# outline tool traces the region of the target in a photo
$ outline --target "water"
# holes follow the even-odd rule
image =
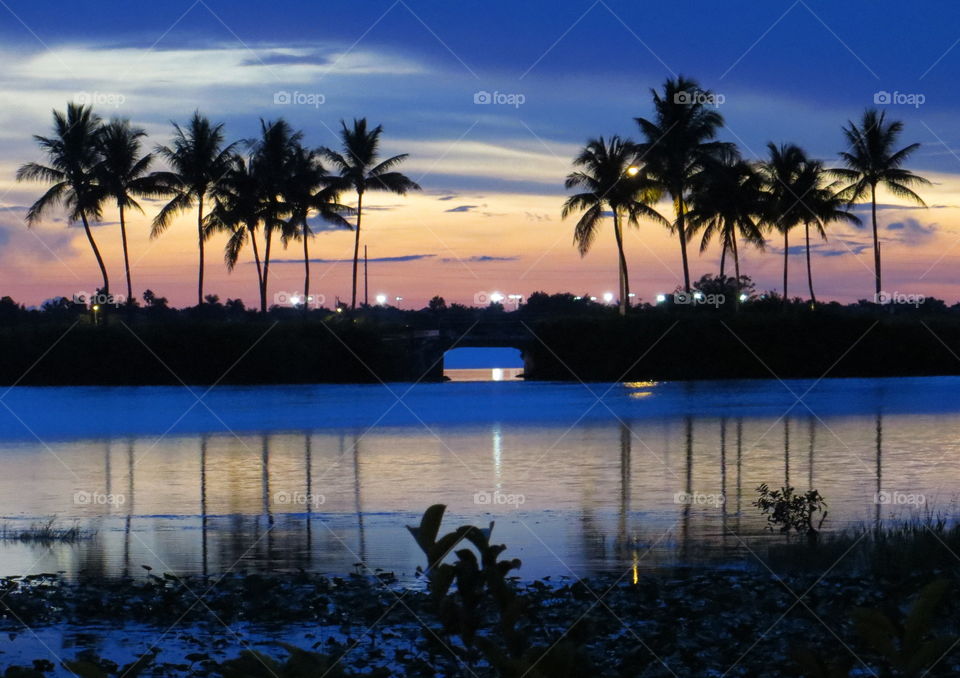
[[[778,537],[764,534],[762,519],[750,504],[760,483],[819,489],[830,505],[829,528],[923,515],[928,510],[955,513],[959,475],[956,431],[960,421],[960,378],[604,384],[499,382],[234,388],[14,388],[3,398],[0,413],[0,522],[18,529],[54,516],[59,525],[78,525],[97,534],[75,544],[43,545],[0,541],[0,575],[61,571],[111,574],[142,573],[141,565],[178,573],[309,570],[344,574],[360,561],[409,579],[423,558],[405,530],[430,503],[448,504],[447,527],[496,521],[495,538],[509,546],[506,555],[523,559],[522,577],[576,576],[706,562],[739,565],[753,558],[749,550]]]

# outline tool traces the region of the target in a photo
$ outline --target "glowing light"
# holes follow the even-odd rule
[[[748,296],[747,294],[743,293],[739,296],[740,301],[743,302],[747,301],[749,297]]]
[[[627,175],[632,177],[637,175],[640,171],[640,168],[636,166],[631,166],[627,168],[626,173]]]
[[[98,311],[99,309],[99,305],[93,305],[92,308],[93,311]]]
[[[504,295],[499,292],[493,292],[490,296],[491,301],[494,303],[501,303],[505,299]]]
[[[299,304],[301,300],[299,296],[294,295],[290,297],[290,301],[293,306],[299,305]]]
[[[384,294],[377,294],[375,300],[378,305],[382,305],[386,304],[387,300],[387,296]]]
[[[603,295],[603,299],[605,303],[609,304],[613,302],[614,298],[614,296],[612,292],[605,292]]]
[[[666,302],[666,296],[663,294],[657,294],[656,297],[656,303],[659,304]]]
[[[504,380],[504,370],[501,368],[492,368],[491,379],[497,382]]]

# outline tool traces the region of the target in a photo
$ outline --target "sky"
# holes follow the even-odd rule
[[[148,150],[169,140],[172,121],[185,121],[195,109],[225,124],[229,140],[250,139],[263,119],[287,118],[312,146],[336,146],[340,120],[364,117],[384,127],[383,154],[409,153],[402,169],[424,189],[407,197],[372,193],[365,197],[363,243],[369,248],[369,296],[382,294],[404,307],[422,307],[435,293],[460,304],[484,302],[491,292],[526,295],[538,290],[601,296],[618,285],[612,224],[604,223],[594,248],[582,259],[571,242],[575,219],[561,219],[565,177],[578,150],[591,136],[639,136],[634,117],[651,115],[650,89],[681,73],[722,95],[723,139],[737,143],[746,159],[761,158],[768,141],[797,143],[831,166],[844,146],[841,126],[875,104],[907,125],[901,142],[923,144],[908,166],[934,183],[921,192],[929,208],[911,208],[882,193],[879,197],[885,292],[960,300],[960,96],[954,75],[960,65],[960,5],[954,2],[893,3],[886,0],[642,3],[621,0],[509,1],[360,0],[356,3],[192,0],[156,3],[2,0],[0,9],[0,269],[0,292],[30,306],[56,296],[93,292],[100,276],[82,230],[55,213],[28,231],[22,216],[44,186],[13,181],[19,164],[42,159],[30,135],[49,133],[51,110],[72,101],[92,103],[102,117],[126,117],[149,132]],[[156,240],[149,237],[149,221],[161,204],[144,200],[145,215],[133,215],[128,225],[136,295],[150,288],[176,305],[194,304],[196,283],[195,213],[187,213]],[[872,258],[868,228],[831,224],[828,241],[815,243],[813,265],[818,297],[846,302],[873,297]],[[663,227],[645,221],[627,232],[625,244],[633,291],[645,302],[682,284],[678,243]],[[351,232],[327,230],[313,240],[312,290],[328,305],[350,296]],[[231,274],[222,263],[223,238],[208,243],[207,292],[256,304],[256,276],[249,251]],[[744,251],[741,266],[762,291],[781,289],[784,245],[772,238],[766,252]],[[105,254],[114,292],[124,288],[117,216],[108,208],[93,232]],[[299,247],[290,248],[271,270],[271,295],[294,297],[304,285]],[[718,272],[719,249],[690,247],[692,277]],[[800,249],[790,248],[790,294],[807,294]]]

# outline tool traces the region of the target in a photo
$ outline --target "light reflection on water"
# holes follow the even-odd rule
[[[52,516],[97,532],[92,540],[52,546],[0,542],[0,575],[56,571],[119,574],[141,572],[140,565],[183,573],[306,569],[334,573],[348,572],[359,561],[409,577],[423,558],[402,526],[415,523],[426,505],[448,504],[447,527],[496,520],[495,540],[508,544],[507,556],[522,558],[525,578],[613,571],[638,576],[647,568],[694,562],[742,562],[750,557],[744,546],[766,541],[763,521],[750,504],[760,483],[819,489],[829,504],[828,528],[921,515],[928,509],[954,512],[958,478],[954,437],[960,412],[877,412],[833,415],[796,408],[785,416],[688,413],[697,404],[685,401],[676,416],[638,417],[615,408],[603,417],[525,423],[515,418],[480,423],[336,428],[229,433],[222,432],[71,439],[48,442],[10,441],[0,446],[0,513],[8,523],[21,526]],[[504,398],[528,388],[516,407],[550,407],[551,401],[537,402],[538,384],[502,385]],[[639,383],[615,387],[619,398],[654,400],[660,385]],[[442,409],[451,391],[438,392],[433,404]],[[487,391],[474,405],[481,408],[500,391]],[[610,385],[596,385],[592,398],[599,398]],[[696,397],[710,387],[701,385],[684,398]],[[906,503],[909,497],[922,497],[926,504]]]

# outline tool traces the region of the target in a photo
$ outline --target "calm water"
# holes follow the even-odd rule
[[[913,379],[601,384],[542,384],[511,381],[405,385],[215,388],[16,388],[4,397],[0,415],[0,515],[8,527],[25,527],[55,515],[58,523],[97,531],[94,538],[72,545],[43,546],[0,541],[0,574],[82,570],[114,574],[143,572],[140,565],[177,572],[204,572],[307,569],[343,574],[359,561],[409,577],[423,558],[402,525],[416,522],[424,507],[437,502],[449,505],[448,526],[496,520],[495,536],[523,561],[523,577],[637,570],[688,562],[743,562],[750,557],[745,548],[771,539],[751,503],[760,482],[818,488],[830,504],[828,527],[922,515],[927,509],[954,514],[960,479],[957,432],[960,425],[960,378]]]

